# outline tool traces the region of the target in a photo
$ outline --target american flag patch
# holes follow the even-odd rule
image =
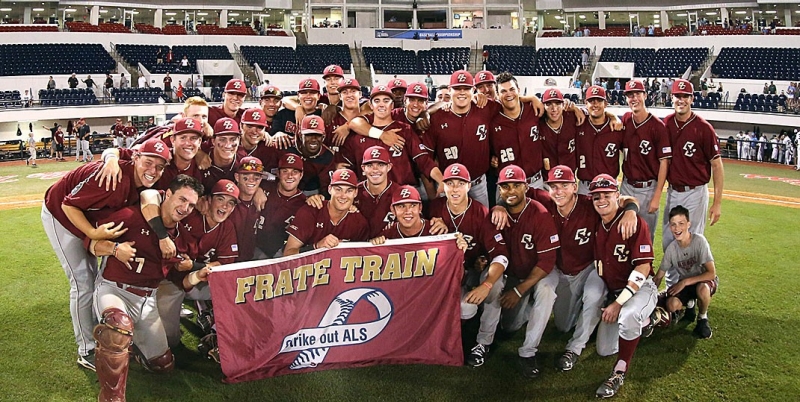
[[[494,236],[495,241],[500,242],[504,241],[503,240],[502,234],[498,233]]]
[[[718,145],[714,145],[715,152],[716,151],[720,150],[719,149],[719,146]]]
[[[235,252],[238,252],[238,246],[237,244],[234,244],[231,246],[231,250]]]
[[[662,149],[662,153],[671,153],[671,147],[663,147]]]
[[[557,234],[555,235],[550,236],[550,240],[551,244],[559,241],[559,237]]]
[[[640,253],[646,253],[651,252],[651,246],[649,245],[640,245],[639,249],[640,251]]]

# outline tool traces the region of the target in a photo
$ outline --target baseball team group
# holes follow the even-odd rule
[[[377,246],[388,240],[454,232],[465,261],[461,309],[462,320],[480,320],[478,335],[464,361],[473,368],[485,364],[497,331],[511,333],[526,328],[517,363],[524,377],[539,378],[542,368],[536,352],[551,315],[557,330],[573,334],[554,364],[559,371],[573,370],[594,331],[599,356],[618,355],[610,374],[597,390],[597,397],[614,397],[623,385],[640,339],[679,321],[696,318],[694,332],[700,339],[713,336],[707,312],[718,283],[713,256],[702,232],[720,219],[724,172],[715,128],[692,111],[693,84],[678,78],[671,89],[674,113],[662,120],[647,112],[645,86],[635,79],[626,83],[625,93],[630,110],[620,119],[608,111],[605,90],[597,85],[587,88],[585,110],[567,101],[558,89],[546,89],[541,97],[525,96],[510,73],[456,71],[431,103],[427,85],[397,78],[373,88],[366,99],[359,83],[334,64],[323,71],[324,92],[316,78],[302,79],[293,98],[272,85],[262,89],[259,108],[243,108],[246,86],[238,78],[228,81],[221,106],[210,106],[201,98],[188,98],[182,113],[167,123],[150,129],[128,146],[106,150],[100,160],[76,167],[47,190],[41,214],[44,229],[70,283],[70,310],[80,366],[97,372],[100,401],[125,400],[129,361],[132,357],[151,372],[168,372],[175,367],[172,349],[180,345],[183,302],[193,300],[204,335],[199,350],[219,362],[211,296],[207,281],[217,265],[292,255],[349,241],[368,241]],[[653,239],[661,225],[664,258],[655,271]],[[713,202],[709,200],[709,182],[713,179]],[[658,212],[663,191],[667,207]],[[666,291],[657,290],[666,277]]]

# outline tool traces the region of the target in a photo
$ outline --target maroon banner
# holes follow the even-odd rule
[[[343,243],[335,249],[325,249],[286,258],[233,264],[215,268],[209,279],[213,302],[222,370],[229,384],[281,375],[328,369],[367,366],[381,364],[421,364],[463,365],[460,323],[460,284],[463,272],[463,253],[458,249],[453,235],[388,241],[382,246],[373,246],[367,243]]]

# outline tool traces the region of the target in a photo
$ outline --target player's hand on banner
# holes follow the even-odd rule
[[[253,200],[257,210],[261,212],[264,208],[268,200],[268,198],[266,194],[262,188],[258,188],[254,196]]]
[[[198,274],[197,277],[200,281],[207,282],[209,277],[212,272],[212,268],[207,266],[195,272],[199,273]]]
[[[306,200],[306,204],[315,208],[319,210],[322,209],[323,205],[324,197],[320,194],[316,194],[309,196]]]
[[[159,240],[159,247],[161,251],[162,257],[164,259],[168,259],[173,258],[176,254],[176,248],[174,242],[169,237]]]
[[[383,143],[391,148],[398,150],[402,150],[405,143],[405,139],[401,136],[397,134],[401,129],[397,128],[395,129],[386,130],[381,134],[380,139]]]
[[[490,288],[481,284],[469,292],[465,296],[465,300],[467,303],[474,304],[478,305],[484,301],[490,292]]]
[[[370,240],[370,243],[374,245],[380,245],[384,244],[386,240],[385,236],[379,236]]]
[[[319,241],[315,244],[315,248],[335,248],[340,242],[340,241],[335,235],[331,234],[330,234],[326,236],[326,237]]]
[[[99,174],[95,180],[98,182],[98,187],[102,187],[105,186],[105,191],[115,191],[117,184],[121,182],[122,177],[122,173],[118,162],[118,158],[109,157],[105,162],[99,173]]]
[[[510,226],[508,219],[508,215],[504,207],[498,205],[492,208],[491,213],[491,221],[495,226],[498,231]]]
[[[437,235],[446,234],[448,231],[448,229],[441,218],[434,218],[430,220],[431,226],[429,233],[432,235]]]
[[[638,224],[637,216],[635,212],[631,210],[625,211],[619,221],[617,230],[622,236],[623,240],[626,240],[633,236],[633,235],[637,230],[637,222]]]
[[[468,244],[466,240],[464,239],[463,234],[459,232],[460,233],[456,233],[456,242],[457,248],[463,252],[465,252],[468,248]]]
[[[333,144],[340,147],[343,146],[350,132],[349,125],[343,125],[334,130],[332,140]]]
[[[712,226],[719,221],[719,219],[721,215],[721,205],[713,204],[712,205],[709,210],[709,216],[710,226]]]
[[[114,257],[124,264],[130,269],[131,267],[130,263],[133,262],[136,255],[136,249],[134,248],[135,242],[131,241],[132,242],[124,242],[118,244],[114,253]]]
[[[120,236],[125,233],[129,229],[123,228],[124,222],[121,222],[115,226],[115,222],[108,222],[92,230],[90,238],[93,240],[111,240],[116,238]]]
[[[618,302],[614,301],[606,307],[602,309],[603,313],[602,314],[602,321],[611,324],[617,323],[620,311],[622,306]]]
[[[501,306],[505,309],[511,309],[515,307],[521,301],[521,297],[517,295],[515,291],[513,290],[505,291],[500,297],[500,302]]]

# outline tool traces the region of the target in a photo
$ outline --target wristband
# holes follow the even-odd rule
[[[206,264],[201,262],[193,261],[191,271],[197,271],[205,267],[206,265]]]
[[[513,289],[513,290],[519,298],[522,298],[522,294],[520,293],[516,287],[511,288]]]
[[[630,286],[626,286],[617,298],[616,301],[618,304],[622,305],[626,302],[631,298],[632,298],[635,293],[635,292]]]
[[[623,209],[623,211],[633,211],[638,214],[639,210],[639,206],[635,203],[633,202],[629,202]]]
[[[369,130],[368,135],[369,138],[377,139],[381,139],[380,138],[383,133],[383,130],[373,127],[372,126]]]
[[[166,229],[160,216],[156,216],[148,221],[148,223],[157,235],[160,240],[162,240],[168,237],[167,229]]]
[[[484,286],[488,288],[488,289],[492,289],[493,285],[487,281],[485,281],[481,284]]]
[[[199,278],[199,273],[196,271],[190,273],[187,277],[189,284],[194,287],[194,286],[198,285],[201,281]]]
[[[110,156],[111,157],[119,159],[119,156],[112,152],[109,152],[104,155],[103,156],[103,161],[105,164],[108,160]]]
[[[115,258],[118,256],[116,256],[119,245],[119,243],[115,241],[112,253],[112,254]]]

